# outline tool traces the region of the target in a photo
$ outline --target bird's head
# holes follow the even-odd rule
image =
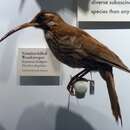
[[[25,28],[32,27],[40,28],[46,31],[47,30],[48,30],[58,25],[59,25],[59,24],[64,22],[62,19],[57,13],[49,11],[42,11],[38,13],[30,22],[26,23],[23,24],[13,29],[3,36],[0,40],[0,42],[2,41],[9,36],[14,33],[20,30]]]
[[[36,15],[30,23],[33,24],[34,24],[35,27],[44,29],[45,30],[52,28],[55,26],[56,26],[63,22],[62,18],[56,13],[54,12],[46,11],[42,11]]]

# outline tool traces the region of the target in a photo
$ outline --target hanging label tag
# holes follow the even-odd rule
[[[95,85],[94,81],[90,81],[90,95],[94,95],[95,91]]]

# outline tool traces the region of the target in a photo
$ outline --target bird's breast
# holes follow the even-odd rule
[[[49,33],[45,33],[45,37],[49,47],[56,58],[63,63],[67,65],[72,67],[76,67],[80,68],[82,67],[80,63],[81,57],[82,56],[77,55],[79,54],[75,52],[74,49],[73,43],[75,39],[75,37],[71,37],[71,38],[65,35],[66,36],[59,37],[55,36],[52,32],[47,32]]]
[[[95,60],[90,56],[89,57],[89,53],[88,55],[87,52],[83,49],[82,44],[78,44],[78,42],[75,37],[66,36],[66,35],[62,37],[58,37],[54,35],[54,34],[50,32],[45,35],[46,39],[47,42],[49,47],[56,58],[61,62],[71,67],[76,68],[91,68],[93,70],[98,70],[99,67],[99,70],[101,65],[102,67],[102,64]]]

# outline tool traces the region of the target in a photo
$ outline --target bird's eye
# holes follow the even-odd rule
[[[38,23],[42,23],[45,19],[43,15],[38,15],[40,16],[36,16],[38,17],[36,18]]]

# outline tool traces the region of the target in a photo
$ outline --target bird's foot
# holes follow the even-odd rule
[[[74,88],[74,84],[79,80],[81,79],[77,77],[77,78],[72,77],[67,87],[67,89],[69,92],[71,96],[75,96]]]
[[[85,78],[81,78],[79,77],[75,79],[73,78],[71,79],[67,87],[68,92],[69,90],[70,95],[75,96],[74,85],[77,81],[87,81],[85,82],[92,81]]]
[[[72,96],[75,96],[74,85],[77,81],[82,79],[83,80],[87,80],[83,78],[82,77],[87,74],[87,73],[91,70],[86,68],[73,77],[71,79],[67,87],[67,88],[69,92]]]
[[[74,89],[74,83],[75,83],[73,79],[74,78],[72,78],[69,83],[67,87],[67,89],[69,92],[71,96],[75,96]]]
[[[73,96],[75,95],[74,90],[73,84],[71,84],[69,83],[67,87],[67,89],[72,97]]]

